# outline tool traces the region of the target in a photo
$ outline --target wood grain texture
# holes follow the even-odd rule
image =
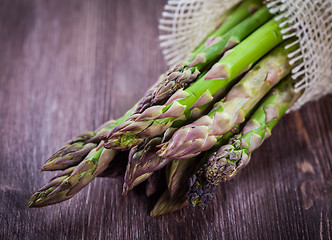
[[[92,1],[70,0],[0,0],[0,171],[0,239],[305,239],[332,239],[332,96],[327,96],[316,102],[308,104],[299,111],[288,114],[274,130],[273,136],[255,153],[249,166],[235,179],[220,186],[216,199],[207,210],[187,209],[160,217],[152,218],[148,215],[156,199],[147,199],[143,193],[132,191],[125,197],[121,196],[122,183],[120,179],[98,178],[72,200],[42,209],[27,209],[26,203],[32,192],[49,179],[53,173],[40,173],[39,169],[46,158],[67,140],[83,131],[93,129],[110,118],[119,116],[140,98],[145,91],[166,68],[158,44],[158,22],[165,0],[98,0]]]

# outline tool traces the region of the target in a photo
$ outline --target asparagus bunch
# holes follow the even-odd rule
[[[270,134],[271,130],[280,119],[297,95],[293,90],[289,79],[275,87],[291,70],[285,48],[286,43],[278,45],[283,41],[278,23],[272,17],[266,7],[262,7],[259,0],[246,0],[220,18],[221,25],[184,61],[178,64],[165,73],[153,87],[147,92],[139,103],[120,119],[108,122],[95,131],[83,134],[68,143],[51,157],[41,170],[64,170],[52,179],[32,196],[28,206],[38,207],[57,203],[71,198],[98,176],[116,172],[115,166],[110,165],[118,150],[130,150],[129,157],[124,179],[123,194],[127,193],[130,189],[148,179],[147,196],[158,192],[160,186],[160,174],[152,174],[166,166],[166,182],[167,188],[151,212],[151,217],[182,208],[189,204],[204,207],[213,196],[218,184],[231,178],[248,163],[252,153]],[[265,100],[259,104],[261,100],[273,87],[273,90]],[[254,65],[252,69],[243,77],[241,76]]]
[[[265,24],[236,46],[225,56],[218,62],[204,75],[189,87],[184,90],[180,89],[172,95],[164,105],[160,105],[149,107],[141,113],[133,116],[123,124],[114,129],[108,137],[105,147],[115,149],[128,149],[142,142],[144,138],[157,136],[161,134],[178,121],[177,120],[187,119],[191,116],[192,109],[210,103],[219,94],[224,93],[236,77],[251,66],[268,52],[282,41],[282,38],[278,24],[275,20],[271,20]]]
[[[41,170],[44,171],[64,170],[66,174],[74,165],[76,170],[70,173],[72,174],[63,180],[61,185],[58,178],[56,182],[61,186],[61,193],[67,192],[72,193],[71,189],[77,186],[76,189],[81,189],[94,179],[93,178],[105,170],[116,154],[116,151],[109,149],[104,149],[103,144],[104,135],[118,125],[122,123],[135,112],[139,112],[147,107],[159,102],[168,97],[175,91],[188,85],[199,75],[199,71],[215,60],[219,55],[216,50],[227,50],[227,45],[226,47],[219,43],[219,37],[249,15],[256,11],[261,5],[260,1],[254,0],[248,0],[231,10],[221,17],[222,24],[210,36],[196,51],[191,54],[192,56],[186,60],[186,64],[182,64],[182,68],[176,67],[170,70],[158,80],[156,84],[151,88],[139,103],[130,110],[121,118],[117,120],[111,120],[103,125],[95,131],[87,132],[70,141],[63,147],[49,158]],[[54,186],[46,188],[49,184],[36,192],[32,197],[29,203],[30,206],[38,206],[37,202],[46,204],[50,198],[58,198],[58,202],[65,200],[75,194],[55,194]],[[205,54],[209,56],[206,63],[202,63],[195,67],[196,58],[200,53],[200,57]],[[76,178],[77,173],[83,176],[81,178]],[[51,179],[50,183],[55,182]]]
[[[232,178],[243,168],[249,163],[252,154],[267,138],[271,136],[271,131],[295,100],[299,97],[300,93],[295,93],[292,80],[288,78],[275,87],[262,103],[259,106],[243,128],[242,132],[230,140],[228,144],[221,146],[219,150],[213,153],[208,159],[202,168],[199,169],[191,179],[191,181],[188,195],[188,199],[191,205],[196,206],[205,207],[210,199],[214,196],[214,192],[218,184],[223,181],[226,181]]]

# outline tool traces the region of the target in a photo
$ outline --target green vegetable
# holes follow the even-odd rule
[[[277,21],[271,20],[257,30],[235,47],[208,71],[208,73],[198,79],[198,80],[185,90],[179,90],[163,105],[152,106],[148,108],[140,114],[136,114],[123,124],[116,128],[108,137],[105,147],[115,149],[129,149],[143,141],[144,138],[158,136],[167,130],[172,124],[176,124],[176,120],[190,118],[193,108],[205,105],[213,101],[213,97],[224,92],[232,83],[237,76],[247,69],[268,52],[282,41],[282,38]]]
[[[300,93],[295,93],[292,80],[289,78],[277,85],[259,106],[245,125],[242,132],[231,139],[229,143],[224,145],[210,156],[204,165],[191,177],[188,199],[191,205],[196,206],[205,207],[212,198],[213,198],[216,187],[220,182],[229,180],[233,177],[244,167],[248,164],[254,150],[258,148],[271,134],[271,131],[287,110],[300,95]]]
[[[284,77],[290,73],[291,67],[288,63],[287,51],[284,48],[284,44],[275,49],[256,64],[254,68],[247,73],[228,93],[225,98],[215,104],[214,109],[208,114],[202,117],[190,124],[182,127],[174,133],[170,141],[165,143],[162,148],[158,153],[159,156],[165,158],[179,159],[190,158],[196,156],[202,152],[207,150],[214,146],[219,138],[234,128],[238,124],[244,122],[246,116],[251,110],[264,96],[268,91]]]

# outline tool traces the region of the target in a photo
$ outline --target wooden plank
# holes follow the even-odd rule
[[[83,1],[77,0],[1,0],[0,6],[0,140],[0,239],[331,239],[332,199],[332,96],[328,96],[286,116],[276,128],[272,137],[255,153],[249,166],[235,179],[220,186],[217,196],[209,208],[204,211],[197,209],[187,209],[160,217],[152,218],[148,215],[156,199],[148,199],[140,190],[130,192],[127,197],[121,197],[122,179],[98,178],[71,200],[57,205],[41,209],[28,209],[25,204],[32,192],[49,179],[53,173],[40,173],[39,169],[46,158],[67,140],[83,131],[93,129],[111,117],[118,117],[135,102],[166,68],[158,44],[158,22],[165,0],[124,1],[114,0]]]

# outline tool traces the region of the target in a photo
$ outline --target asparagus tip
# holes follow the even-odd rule
[[[122,193],[123,196],[126,196],[130,189],[129,189],[128,185],[124,183]]]
[[[48,164],[44,164],[40,169],[41,173],[43,171],[48,171],[52,170],[50,166]]]
[[[188,206],[188,202],[184,196],[179,196],[175,199],[171,199],[169,193],[167,189],[161,196],[150,213],[150,216],[153,217],[176,211]]]

